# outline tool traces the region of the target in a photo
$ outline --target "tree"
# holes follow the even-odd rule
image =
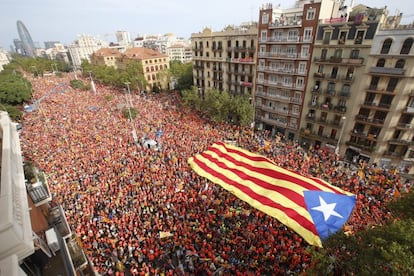
[[[201,101],[202,101],[198,94],[197,88],[193,86],[191,89],[186,89],[181,92],[184,105],[192,109],[197,111],[201,111]]]
[[[253,120],[253,106],[251,105],[249,96],[245,95],[241,95],[239,96],[234,96],[231,98],[230,107],[230,111],[232,119],[234,123],[239,125],[246,126],[251,124]]]
[[[20,75],[16,74],[12,74],[5,72],[7,73],[0,73],[0,103],[4,104],[15,105],[20,105],[31,98],[31,84]]]
[[[193,86],[193,67],[192,63],[182,63],[179,61],[171,61],[170,63],[170,67],[171,77],[177,80],[176,86],[172,88],[179,90],[180,91],[182,91],[187,89],[191,89],[191,86]]]

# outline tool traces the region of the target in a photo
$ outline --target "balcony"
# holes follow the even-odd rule
[[[344,75],[346,76],[342,76],[341,79],[344,83],[345,82],[351,83],[354,79],[355,78],[351,75]]]
[[[347,109],[345,106],[335,106],[334,109],[335,112],[342,113],[342,114],[346,113]]]
[[[341,91],[339,94],[340,97],[349,98],[350,96],[350,92],[348,91]]]
[[[302,25],[302,21],[300,20],[296,20],[290,21],[284,20],[283,22],[281,21],[277,21],[269,23],[269,27],[270,29],[274,28],[278,28],[289,27],[287,28],[296,27],[301,27]]]
[[[278,73],[294,75],[295,74],[306,75],[306,72],[300,71],[296,68],[289,68],[277,67],[262,66],[257,67],[258,71],[262,71],[272,73]]]
[[[396,127],[399,129],[406,130],[408,130],[412,128],[412,124],[408,123],[401,122],[399,123],[398,123]]]
[[[309,54],[303,54],[299,52],[295,52],[289,53],[283,52],[279,53],[273,52],[259,52],[259,57],[263,57],[279,59],[309,59]]]
[[[374,74],[384,75],[403,76],[405,73],[405,69],[401,68],[397,68],[379,67],[371,67],[369,73]]]
[[[253,83],[252,82],[244,81],[240,81],[240,85],[243,86],[248,87],[252,87],[253,85]]]
[[[262,116],[261,119],[261,121],[271,125],[273,125],[281,127],[287,127],[287,123],[284,121],[280,120],[272,119],[266,116]]]
[[[314,74],[315,79],[316,78],[323,78],[321,79],[325,78],[325,74],[324,73],[316,72]]]
[[[240,63],[245,63],[252,64],[254,63],[254,59],[252,58],[227,58],[228,63],[229,62]]]
[[[336,90],[331,88],[329,88],[325,90],[325,94],[329,96],[335,96],[336,92]]]
[[[265,41],[262,40],[261,42],[266,42],[270,43],[274,42],[279,43],[311,43],[313,38],[312,36],[302,37],[291,37],[284,36],[280,37],[270,37]]]
[[[364,60],[363,58],[350,58],[332,57],[328,58],[322,57],[321,58],[315,57],[314,60],[315,62],[320,63],[340,64],[345,65],[362,65]]]
[[[320,108],[323,110],[331,110],[333,106],[331,103],[324,103],[320,105]]]
[[[386,119],[374,118],[370,118],[366,116],[359,114],[355,117],[356,120],[362,122],[376,125],[381,126],[384,124],[385,120]]]

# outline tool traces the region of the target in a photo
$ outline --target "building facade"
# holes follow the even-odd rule
[[[166,54],[168,55],[170,60],[173,61],[178,61],[182,63],[187,63],[192,62],[192,51],[190,46],[187,46],[183,44],[174,44],[167,48]]]
[[[332,1],[319,2],[297,1],[294,7],[290,9],[274,9],[271,4],[266,4],[260,9],[258,39],[258,48],[256,86],[254,99],[255,111],[255,121],[259,128],[267,129],[273,134],[277,132],[283,134],[289,139],[296,139],[298,135],[301,115],[305,96],[305,91],[308,81],[308,74],[311,63],[311,55],[313,48],[313,42],[316,34],[318,19],[326,15],[326,11],[339,10]]]
[[[226,91],[232,94],[237,94],[252,95],[252,91],[254,83],[254,76],[256,68],[257,23],[248,23],[237,26],[228,26],[223,31],[215,32],[208,28],[199,33],[193,33],[191,37],[193,56],[193,68],[194,84],[199,90],[199,94],[204,94],[207,89],[216,89],[220,91]]]
[[[398,168],[401,173],[414,175],[414,169],[414,51],[414,26],[401,26],[393,29],[383,29],[377,32],[373,40],[365,74],[363,78],[363,83],[359,89],[363,96],[356,107],[356,112],[347,143],[346,155],[354,156],[382,166],[390,166]]]
[[[101,40],[95,39],[94,37],[86,35],[82,35],[68,47],[69,53],[73,67],[79,69],[83,59],[84,59],[90,62],[90,57],[93,53],[101,48],[107,47],[109,44]]]
[[[309,74],[308,83],[301,120],[300,141],[305,145],[311,145],[319,147],[327,147],[341,155],[345,152],[344,143],[348,141],[355,115],[357,111],[356,107],[364,96],[360,91],[365,79],[365,72],[371,47],[376,33],[380,26],[385,20],[386,16],[380,16],[368,19],[358,15],[347,18],[343,17],[321,20],[318,26],[313,49],[313,62]]]
[[[45,175],[33,167],[26,166],[29,162],[23,159],[20,144],[20,140],[16,122],[12,122],[6,112],[0,112],[1,156],[1,174],[0,205],[2,211],[0,215],[0,270],[2,275],[14,276],[31,275],[95,275],[94,269],[78,242],[76,235],[72,233],[71,229],[66,220],[65,213],[61,206],[57,203],[52,201],[52,196]]]
[[[21,54],[27,56],[34,57],[35,55],[35,50],[36,48],[31,36],[23,22],[19,20],[16,24],[20,40],[22,44],[22,46],[20,50],[22,51]]]
[[[9,63],[11,58],[9,53],[4,49],[0,47],[0,72],[4,69],[3,66],[8,64]]]

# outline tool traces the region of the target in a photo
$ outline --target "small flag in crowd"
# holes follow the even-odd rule
[[[188,159],[190,166],[200,175],[219,185],[257,209],[275,218],[299,234],[310,244],[322,247],[322,240],[341,229],[348,219],[354,207],[356,199],[354,195],[330,184],[322,179],[311,177],[306,177],[278,166],[272,161],[263,156],[248,151],[241,148],[223,143],[218,141],[207,150]]]

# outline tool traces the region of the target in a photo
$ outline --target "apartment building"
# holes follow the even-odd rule
[[[131,48],[126,50],[123,54],[122,58],[118,59],[118,68],[123,69],[132,59],[140,63],[141,63],[147,84],[146,89],[151,89],[154,85],[163,89],[166,89],[168,86],[168,80],[166,74],[163,73],[169,69],[169,57],[166,55],[154,50],[145,48]]]
[[[104,41],[96,39],[92,36],[82,35],[77,37],[79,38],[73,42],[68,48],[69,53],[72,64],[74,68],[80,68],[81,63],[83,59],[84,59],[90,62],[90,57],[93,53],[101,48],[107,47],[108,43]]]
[[[375,35],[381,24],[385,22],[387,16],[383,13],[370,17],[364,13],[351,13],[348,18],[343,17],[320,20],[317,30],[313,48],[313,62],[310,69],[301,120],[300,139],[303,145],[311,145],[319,147],[327,147],[341,155],[346,151],[344,145],[349,139],[355,115],[358,111],[357,107],[364,96],[361,90],[364,85],[366,67],[369,63],[368,58]]]
[[[379,30],[374,37],[367,64],[366,73],[362,78],[362,84],[358,92],[363,94],[356,106],[356,114],[353,118],[351,130],[348,134],[346,155],[365,159],[367,161],[383,166],[392,166],[398,168],[401,173],[414,175],[414,55],[414,25]]]
[[[53,201],[46,177],[40,171],[30,170],[23,166],[23,159],[21,153],[19,137],[16,123],[11,122],[6,112],[0,112],[1,158],[1,174],[0,205],[2,211],[0,215],[0,267],[1,275],[15,276],[28,275],[95,275],[93,267],[84,253],[66,220],[65,213],[61,206]]]
[[[192,62],[192,52],[191,47],[183,44],[174,44],[167,48],[166,53],[169,57],[169,58],[172,62],[173,60],[178,61],[182,63],[187,63]]]
[[[254,86],[254,76],[256,68],[257,23],[246,23],[239,26],[228,26],[221,31],[215,32],[206,27],[202,32],[192,34],[191,38],[193,55],[193,67],[194,85],[198,87],[200,95],[204,95],[205,91],[211,89],[216,89],[220,91],[226,91],[232,94],[237,94],[252,95],[252,91]]]
[[[296,1],[294,7],[287,9],[273,8],[272,4],[265,4],[260,10],[258,32],[258,48],[257,65],[256,86],[254,98],[255,112],[255,122],[258,127],[268,130],[273,134],[282,133],[289,139],[298,139],[300,121],[305,95],[305,91],[308,81],[308,73],[311,63],[311,54],[313,50],[313,42],[316,35],[318,20],[322,18],[329,18],[334,14],[338,14],[340,6],[336,1],[328,1]]]
[[[91,56],[91,64],[111,66],[115,68],[118,68],[117,60],[122,57],[122,53],[117,49],[111,48],[102,48],[94,52]]]

